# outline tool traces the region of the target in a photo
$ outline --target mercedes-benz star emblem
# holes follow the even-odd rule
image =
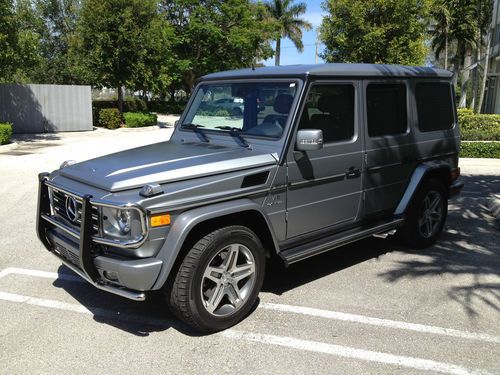
[[[70,196],[67,196],[65,204],[67,218],[73,222],[76,222],[79,217],[79,214],[76,199]]]

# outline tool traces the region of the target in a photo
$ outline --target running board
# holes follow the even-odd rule
[[[388,222],[378,223],[375,225],[368,228],[354,228],[337,234],[288,249],[279,253],[286,266],[302,260],[322,253],[374,235],[389,232],[396,229],[402,225],[404,221],[401,217]]]

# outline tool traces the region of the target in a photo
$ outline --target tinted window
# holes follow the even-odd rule
[[[323,131],[323,142],[325,143],[342,141],[351,139],[354,135],[354,115],[355,107],[354,86],[346,84],[338,84],[336,85],[316,85],[311,88],[301,121],[299,127],[301,129],[319,129]]]
[[[367,102],[368,132],[371,137],[401,134],[407,132],[407,111],[406,88],[405,84],[370,84],[367,88],[367,93],[366,98]]]
[[[438,130],[451,129],[453,126],[454,120],[450,85],[447,83],[436,83],[418,83],[416,86],[416,98],[418,117],[418,124],[420,131],[425,132]]]

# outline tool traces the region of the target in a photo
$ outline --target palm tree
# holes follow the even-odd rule
[[[293,43],[299,52],[303,52],[302,33],[303,29],[307,31],[312,29],[311,23],[299,17],[306,12],[307,5],[304,3],[293,4],[293,0],[274,0],[268,2],[265,4],[272,18],[276,20],[280,28],[280,33],[276,41],[275,65],[280,66],[281,40],[283,38],[289,38]]]
[[[441,53],[444,52],[444,69],[448,69],[449,50],[450,40],[450,30],[451,16],[450,11],[446,5],[445,1],[441,0],[436,2],[431,12],[431,15],[434,20],[435,24],[432,31],[432,48],[435,53],[435,58],[439,60]]]

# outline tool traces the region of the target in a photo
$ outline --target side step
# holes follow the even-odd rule
[[[285,263],[285,267],[302,260],[322,253],[374,235],[390,232],[396,229],[402,225],[404,221],[401,217],[387,222],[378,223],[373,226],[366,228],[355,228],[305,244],[294,247],[278,253]]]

